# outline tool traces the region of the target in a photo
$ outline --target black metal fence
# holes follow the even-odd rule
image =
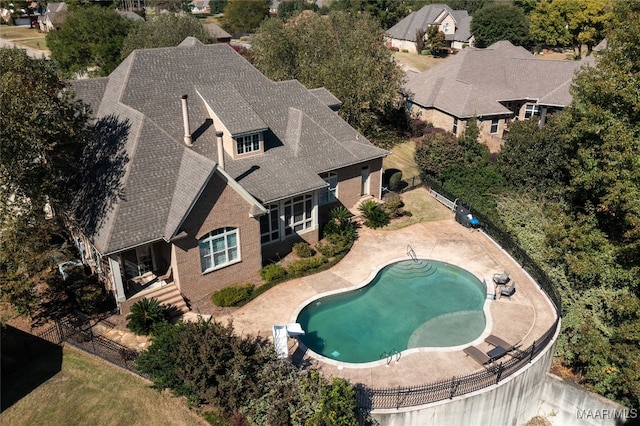
[[[61,320],[57,320],[52,324],[36,331],[33,334],[43,339],[55,344],[65,343],[92,354],[135,373],[141,376],[146,377],[136,368],[135,361],[138,355],[136,351],[126,347],[116,342],[102,336],[94,333],[89,322],[82,318],[71,316]]]
[[[529,363],[548,346],[556,332],[559,323],[558,319],[540,339],[534,341],[532,345],[523,350],[518,349],[513,352],[510,359],[500,363],[496,363],[483,370],[468,374],[419,386],[390,388],[368,388],[361,386],[356,388],[357,403],[360,410],[368,412],[374,409],[395,409],[421,405],[449,399],[476,391],[497,384],[502,380],[508,377]]]
[[[358,407],[363,411],[369,411],[373,409],[395,409],[426,404],[448,399],[473,392],[497,384],[529,363],[548,346],[556,332],[559,325],[559,319],[556,320],[540,339],[524,350],[518,349],[509,360],[494,364],[483,370],[466,375],[414,387],[383,388],[379,389],[358,386],[356,390]],[[473,215],[480,221],[482,229],[490,236],[506,251],[530,274],[553,303],[559,318],[562,313],[561,297],[555,286],[543,270],[517,243],[511,236],[480,213],[474,211]],[[418,180],[438,193],[454,202],[458,200],[456,196],[444,188],[437,182],[425,176],[424,181]],[[411,189],[416,186],[409,186],[405,190]]]

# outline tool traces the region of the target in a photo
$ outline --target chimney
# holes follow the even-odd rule
[[[225,166],[224,159],[223,138],[223,133],[222,131],[218,131],[216,132],[217,142],[218,162],[220,167],[224,170]]]
[[[188,110],[188,105],[187,101],[188,95],[184,94],[181,98],[184,128],[184,141],[187,146],[192,146],[192,139],[190,129]]]

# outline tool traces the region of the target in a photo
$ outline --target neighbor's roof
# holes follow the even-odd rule
[[[507,41],[500,41],[484,49],[466,48],[450,59],[424,72],[413,75],[403,88],[413,102],[424,107],[430,107],[438,109],[460,118],[513,113],[499,101],[519,100],[526,99],[548,105],[565,106],[572,100],[569,90],[575,72],[589,61],[558,61],[538,59],[524,48],[515,46]]]
[[[232,35],[227,32],[222,28],[216,24],[214,23],[208,23],[203,25],[212,36],[216,37],[216,39],[221,40],[231,39]]]
[[[451,35],[447,35],[448,39],[465,42],[471,38],[470,27],[471,18],[465,10],[454,10],[444,4],[431,4],[421,8],[420,10],[413,12],[385,32],[387,36],[394,39],[415,41],[416,33],[418,29],[426,30],[428,26],[440,24],[442,20],[447,14],[452,16],[456,24],[455,34]]]
[[[389,153],[374,146],[297,81],[272,82],[226,44],[205,45],[190,38],[178,47],[136,50],[108,77],[74,82],[77,96],[91,104],[96,117],[115,116],[130,127],[124,148],[129,159],[120,182],[125,193],[104,216],[92,236],[96,247],[104,254],[162,238],[168,239],[204,186],[217,166],[216,131],[208,111],[212,109],[232,135],[265,130],[265,153],[234,160],[225,155],[225,174],[239,184],[253,210],[261,208],[257,202],[266,203],[324,187],[326,183],[317,174],[383,156]],[[192,148],[185,145],[181,101],[183,94],[188,95],[190,124],[194,137]]]

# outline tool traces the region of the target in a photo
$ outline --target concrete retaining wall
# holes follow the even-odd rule
[[[502,381],[497,385],[472,393],[449,400],[423,406],[396,410],[376,410],[371,413],[371,417],[382,425],[388,426],[465,425],[473,426],[482,425],[521,425],[538,414],[539,403],[545,384],[545,380],[551,364],[559,330],[559,326],[549,347],[537,357],[526,367]]]
[[[554,375],[548,373],[543,385],[538,415],[544,417],[555,426],[575,425],[584,426],[596,426],[609,425],[614,426],[623,424],[627,421],[632,424],[640,424],[640,407],[629,409],[601,396],[569,382],[565,381]]]

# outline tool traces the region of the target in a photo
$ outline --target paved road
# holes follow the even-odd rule
[[[16,47],[25,50],[30,57],[37,58],[43,58],[41,57],[50,58],[50,52],[48,51],[35,49],[33,48],[17,44],[13,42],[4,39],[0,39],[0,47],[5,47],[9,48]]]

